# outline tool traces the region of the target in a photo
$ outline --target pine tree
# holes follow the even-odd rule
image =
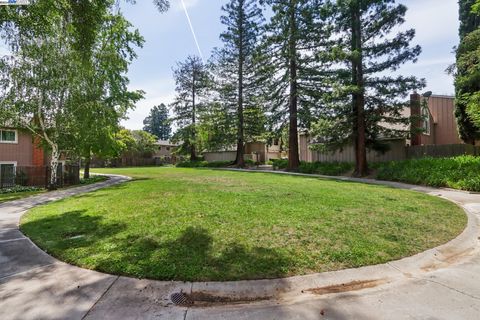
[[[472,120],[468,113],[468,107],[470,99],[475,93],[480,91],[480,85],[478,79],[472,78],[471,73],[475,71],[466,58],[469,54],[475,52],[474,37],[473,32],[479,32],[480,22],[480,16],[472,12],[472,6],[477,2],[474,0],[459,0],[460,12],[460,44],[457,53],[457,70],[455,80],[455,90],[456,94],[455,107],[455,114],[461,139],[466,143],[471,144],[475,144],[475,140],[480,138],[479,128]]]
[[[164,140],[169,140],[171,135],[171,128],[168,111],[167,107],[163,103],[158,106],[154,106],[151,110],[149,116],[145,118],[143,122],[144,126],[143,130],[148,132],[154,135],[159,139]]]
[[[270,5],[273,15],[266,27],[267,36],[264,45],[262,67],[264,76],[263,83],[267,86],[270,127],[280,133],[287,125],[289,134],[288,145],[288,170],[297,170],[299,165],[298,126],[308,127],[311,119],[311,111],[315,104],[316,96],[321,90],[323,79],[318,75],[323,68],[318,58],[312,53],[324,45],[322,40],[328,38],[328,31],[319,16],[325,4],[320,0],[265,0],[264,2]]]
[[[391,73],[400,68],[402,64],[411,61],[415,62],[421,51],[419,46],[409,47],[416,32],[412,29],[392,35],[393,30],[404,23],[404,17],[407,9],[404,5],[396,4],[394,0],[339,0],[335,7],[335,19],[337,44],[330,51],[334,68],[332,74],[332,89],[326,101],[326,116],[316,124],[316,133],[326,149],[337,149],[349,144],[354,143],[356,160],[355,175],[362,176],[368,174],[367,148],[385,151],[387,145],[381,142],[383,138],[396,137],[400,134],[407,134],[404,130],[388,129],[398,125],[408,126],[409,119],[400,114],[406,104],[406,98],[411,91],[421,88],[424,81],[411,77],[397,76]],[[385,75],[388,71],[391,75]]]
[[[252,110],[258,110],[257,88],[259,84],[256,78],[256,71],[254,57],[258,43],[263,16],[261,10],[257,5],[258,0],[230,0],[222,9],[226,15],[221,17],[221,21],[228,29],[219,36],[225,45],[214,53],[216,68],[217,81],[221,91],[222,103],[226,104],[226,108],[236,110],[232,112],[226,111],[226,116],[233,116],[236,121],[236,139],[237,151],[235,164],[240,167],[245,167],[244,157],[245,136],[250,134],[245,132],[246,128],[246,121],[256,123],[256,119],[245,119],[246,109]]]
[[[174,70],[174,76],[176,84],[176,91],[177,95],[172,105],[175,116],[174,120],[180,129],[175,134],[176,140],[184,141],[181,149],[189,151],[192,162],[197,159],[196,153],[197,135],[197,120],[199,115],[205,105],[205,99],[210,89],[211,79],[206,66],[199,57],[190,56],[183,62],[179,62]]]

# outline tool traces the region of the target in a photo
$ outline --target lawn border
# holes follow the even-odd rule
[[[416,191],[443,198],[456,204],[464,210],[468,218],[467,227],[459,236],[445,244],[412,256],[383,264],[350,269],[277,279],[228,281],[224,282],[193,282],[146,280],[124,277],[119,278],[129,279],[133,281],[170,284],[175,283],[184,288],[186,284],[190,289],[186,294],[199,293],[217,298],[225,298],[231,301],[249,301],[276,299],[294,299],[300,295],[314,295],[318,292],[333,287],[343,287],[347,288],[354,284],[361,289],[366,288],[378,287],[402,280],[416,278],[423,274],[455,265],[466,261],[473,255],[480,252],[479,244],[480,234],[480,220],[469,204],[463,206],[455,197],[457,193],[465,194],[465,192],[411,185],[402,183],[376,180],[292,173],[279,171],[265,171],[226,169],[232,171],[239,171],[257,173],[287,174],[315,178],[329,179],[380,185]],[[42,197],[46,199],[39,199],[26,208],[20,207],[21,213],[18,217],[17,227],[21,217],[26,211],[38,205],[75,195],[93,191],[125,182],[132,179],[126,176],[106,174],[111,179],[99,183],[57,192],[57,196]],[[475,198],[480,207],[480,196],[470,195]],[[16,202],[24,202],[29,198],[10,202],[13,206]],[[363,287],[361,283],[373,283],[376,285]],[[9,202],[5,202],[0,207],[8,206]],[[175,292],[176,286],[172,286],[172,293]],[[41,196],[33,196],[32,198],[42,198]],[[226,170],[224,169],[207,169],[211,170]],[[81,268],[72,265],[71,268]]]

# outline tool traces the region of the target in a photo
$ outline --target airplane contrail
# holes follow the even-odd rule
[[[197,49],[201,59],[202,59],[202,62],[204,62],[204,58],[196,36],[189,14],[186,6],[184,0],[181,0],[182,5],[187,19],[189,25],[195,42]]]

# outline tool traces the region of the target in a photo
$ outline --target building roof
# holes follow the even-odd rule
[[[174,143],[169,140],[159,140],[154,144],[161,146],[171,146],[175,147],[180,145],[178,143]]]

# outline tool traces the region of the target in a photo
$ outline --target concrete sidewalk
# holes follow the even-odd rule
[[[126,177],[112,176],[110,180],[99,184],[58,191],[0,205],[0,319],[234,319],[480,319],[480,266],[479,239],[480,195],[448,190],[362,180],[357,182],[378,183],[425,192],[435,196],[441,196],[456,202],[468,211],[469,223],[464,233],[450,243],[415,256],[383,265],[283,279],[254,281],[194,283],[141,280],[108,275],[68,265],[51,257],[37,247],[18,230],[18,222],[24,211],[39,204],[94,190],[126,181]],[[175,306],[170,299],[171,293],[200,294],[208,298],[187,308]]]

